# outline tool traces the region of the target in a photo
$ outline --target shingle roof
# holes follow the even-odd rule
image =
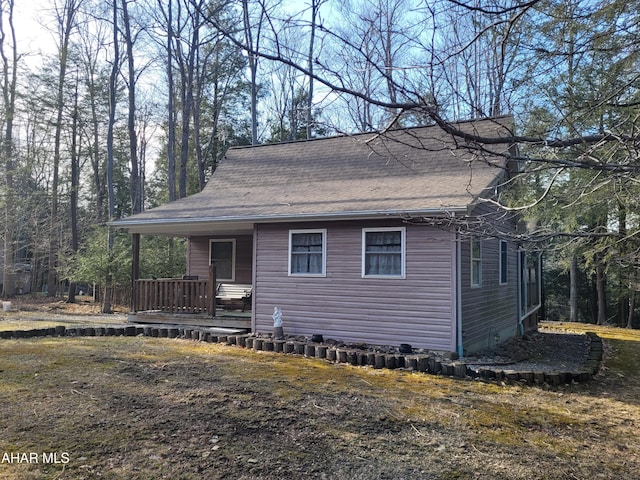
[[[465,209],[501,175],[508,145],[500,144],[491,148],[496,155],[478,153],[477,149],[466,148],[436,126],[389,131],[382,134],[361,134],[287,143],[230,148],[202,192],[112,223],[122,227],[152,223],[173,223],[203,221],[247,220],[251,221],[339,216],[358,216],[410,212],[443,212]],[[497,119],[460,123],[459,128],[486,137],[506,136],[510,118],[503,117]]]

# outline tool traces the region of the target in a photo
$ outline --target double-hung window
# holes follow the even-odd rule
[[[471,287],[480,287],[482,284],[482,250],[481,243],[480,239],[473,237],[470,242],[470,251],[471,263],[470,267],[471,271]]]
[[[499,253],[499,273],[500,277],[499,282],[502,285],[506,284],[508,279],[508,244],[505,240],[500,240],[499,245],[500,250]]]
[[[405,278],[405,238],[406,232],[405,228],[380,228],[372,229],[363,229],[362,234],[362,246],[363,250],[362,259],[362,277],[394,277]]]
[[[520,296],[521,316],[522,318],[541,307],[541,257],[539,252],[529,252],[522,250],[519,252],[520,282]]]
[[[210,264],[215,266],[216,270],[216,279],[219,281],[235,281],[235,257],[236,243],[235,239],[214,239],[210,241]]]
[[[291,230],[289,234],[289,275],[326,276],[326,229],[320,230]]]

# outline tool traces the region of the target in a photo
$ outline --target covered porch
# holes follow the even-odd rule
[[[134,279],[132,287],[132,303],[129,317],[130,321],[139,323],[182,324],[201,326],[210,326],[251,330],[251,309],[247,309],[243,304],[243,309],[235,308],[236,303],[227,301],[223,304],[218,296],[220,285],[216,280],[216,269],[213,265],[209,267],[210,273],[207,279],[202,279],[186,276],[181,278],[145,279]]]
[[[206,280],[190,278],[140,279],[134,280],[131,311],[129,317],[131,321],[139,323],[185,324],[201,326],[210,326],[247,329],[251,329],[251,310],[244,309],[236,309],[232,303],[220,304],[217,298],[218,283],[215,278],[215,266],[210,266],[211,274]]]
[[[132,292],[129,318],[131,322],[144,323],[202,326],[241,329],[249,332],[252,328],[253,246],[252,226],[248,228],[220,231],[213,228],[183,230],[179,233],[166,231],[145,231],[144,234],[158,235],[187,236],[188,244],[185,275],[175,278],[140,278],[140,233],[132,231]]]

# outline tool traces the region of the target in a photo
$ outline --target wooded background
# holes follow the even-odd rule
[[[107,222],[201,190],[229,146],[282,141],[435,123],[482,156],[482,143],[509,142],[520,145],[512,157],[523,169],[494,200],[505,212],[520,211],[524,227],[516,232],[497,232],[485,223],[470,226],[477,236],[518,238],[524,247],[545,249],[546,318],[638,326],[636,293],[640,287],[638,242],[640,70],[639,1],[377,0],[235,0],[51,0],[38,14],[47,48],[41,53],[15,26],[16,0],[0,0],[0,206],[2,210],[2,297],[29,291],[55,296],[78,283],[128,287],[128,238],[104,227]],[[142,275],[163,277],[184,274],[184,241],[179,239],[143,238]],[[452,121],[507,115],[514,116],[514,135],[507,139],[479,138],[461,134]]]

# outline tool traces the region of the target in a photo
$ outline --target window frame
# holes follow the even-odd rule
[[[469,253],[470,261],[470,284],[471,288],[478,288],[482,287],[482,255],[483,251],[481,239],[475,237],[471,237],[469,244],[470,249]],[[478,247],[478,257],[474,256],[474,244],[477,243]],[[477,268],[478,272],[477,277],[478,279],[477,284],[474,280],[474,269]]]
[[[520,320],[523,320],[530,315],[541,308],[542,304],[542,254],[538,251],[527,251],[521,248],[518,252],[518,271],[519,283],[518,288],[520,312]],[[537,303],[529,303],[531,296],[529,289],[529,277],[527,273],[532,254],[534,255],[533,262],[533,267],[535,271],[535,293],[537,297]]]
[[[508,282],[508,242],[505,240],[500,240],[499,243],[498,261],[499,265],[499,285],[506,285]]]
[[[372,227],[370,228],[363,228],[361,236],[362,240],[361,247],[361,278],[401,279],[406,279],[406,227]],[[401,270],[399,274],[366,274],[367,245],[366,242],[367,233],[375,233],[378,232],[400,232],[400,246]]]
[[[288,276],[295,277],[326,277],[327,246],[327,229],[289,229],[288,256]],[[321,253],[322,257],[321,266],[322,271],[320,273],[300,272],[292,272],[293,244],[293,236],[296,234],[318,234],[319,232],[322,236],[322,248]]]
[[[213,255],[213,243],[232,243],[231,264],[231,278],[222,278],[218,276],[218,272],[216,269],[216,281],[235,282],[236,276],[236,238],[219,238],[214,239],[209,239],[209,265],[211,266],[213,262],[212,253]]]

